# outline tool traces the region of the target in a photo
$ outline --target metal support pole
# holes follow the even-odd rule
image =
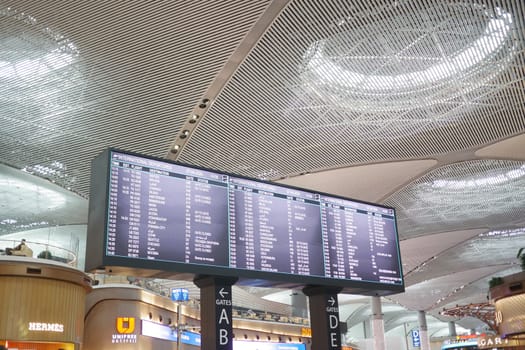
[[[180,346],[182,333],[181,326],[181,302],[179,301],[177,305],[177,350],[180,350]]]

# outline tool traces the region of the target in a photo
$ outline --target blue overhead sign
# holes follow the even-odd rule
[[[306,350],[306,345],[301,343],[278,343],[266,342],[244,341],[233,341],[233,350]]]
[[[420,334],[418,329],[411,330],[412,342],[413,347],[421,347],[421,343]]]
[[[146,320],[142,320],[142,326],[141,335],[175,342],[177,341],[177,332],[169,326]],[[185,331],[183,331],[181,335],[181,343],[186,344],[198,346],[202,345],[201,344],[201,334]]]
[[[189,293],[188,289],[182,288],[173,288],[171,291],[171,300],[176,301],[188,301],[189,299]]]

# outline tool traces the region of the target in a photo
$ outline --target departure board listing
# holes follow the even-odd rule
[[[403,286],[395,212],[393,208],[353,200],[278,184],[180,164],[173,162],[110,149],[101,155],[98,164],[104,163],[107,189],[104,193],[103,234],[104,256],[128,259],[129,263],[145,261],[184,264],[192,272],[199,275],[199,266],[215,267],[229,270],[261,272],[270,278],[282,279],[289,275],[338,281],[345,286],[348,281]],[[101,220],[95,218],[96,203],[90,203],[90,217],[87,236]],[[100,164],[92,176],[100,176]]]
[[[107,254],[128,257],[224,266],[229,266],[229,251],[222,246],[228,241],[227,182],[220,174],[195,169],[119,153],[112,153],[109,201]]]

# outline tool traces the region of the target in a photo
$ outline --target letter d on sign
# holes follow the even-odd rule
[[[337,329],[339,325],[338,317],[335,315],[330,314],[329,317],[329,325],[330,329]]]

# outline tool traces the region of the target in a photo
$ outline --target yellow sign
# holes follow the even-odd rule
[[[303,327],[301,329],[301,336],[307,337],[311,337],[311,328]]]
[[[135,330],[135,317],[118,317],[116,320],[116,326],[117,334],[112,334],[112,343],[116,344],[117,343],[137,343],[137,334],[132,334]]]
[[[130,334],[134,332],[135,328],[135,318],[131,317],[118,317],[117,319],[117,323],[116,327],[119,334]]]

